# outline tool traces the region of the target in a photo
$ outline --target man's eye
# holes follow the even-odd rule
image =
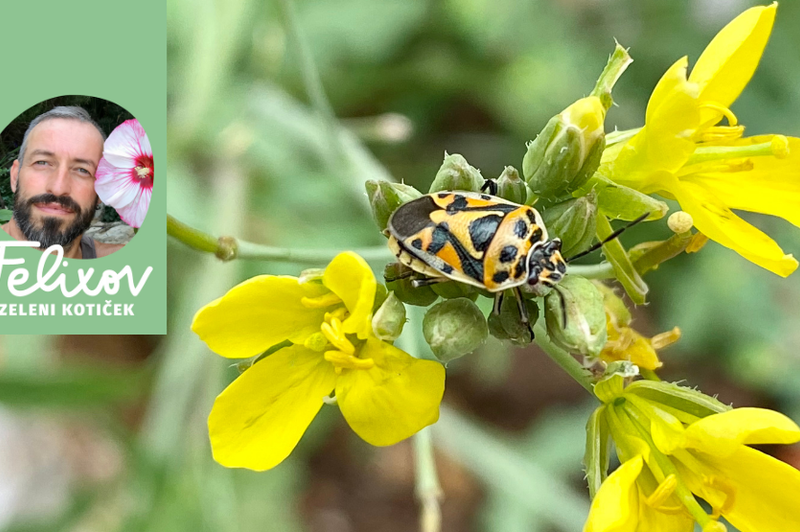
[[[34,165],[46,165],[49,164],[45,161],[36,161],[35,160]]]
[[[88,170],[84,168],[77,168],[78,172],[87,175],[91,175],[91,172]]]

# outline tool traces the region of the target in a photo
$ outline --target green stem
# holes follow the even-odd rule
[[[609,279],[614,278],[614,272],[613,265],[608,262],[602,262],[602,263],[590,265],[571,265],[568,269],[568,273],[578,275],[588,279]]]
[[[328,139],[330,162],[334,163],[339,162],[345,152],[342,148],[341,140],[337,132],[337,122],[335,114],[326,94],[308,42],[298,21],[293,0],[281,0],[280,5],[286,28],[291,38],[297,46],[305,89],[313,107],[321,116]]]
[[[442,492],[437,475],[433,445],[429,426],[414,435],[413,442],[415,461],[415,494],[421,507],[420,522],[420,532],[440,532],[442,520],[440,505],[440,500],[442,496]]]
[[[301,264],[324,264],[329,262],[344,249],[296,249],[271,247],[240,240],[231,236],[224,236],[217,238],[204,232],[187,225],[168,215],[168,234],[190,247],[197,250],[215,254],[221,261],[230,261],[235,259],[252,260],[260,260]],[[391,253],[386,246],[350,249],[368,261],[387,261],[392,259]]]
[[[592,395],[594,395],[593,385],[588,371],[568,352],[558,347],[550,341],[546,331],[540,320],[534,328],[535,336],[535,341],[540,348],[557,364]]]

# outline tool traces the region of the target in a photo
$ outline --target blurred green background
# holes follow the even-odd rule
[[[167,172],[169,213],[207,232],[281,247],[342,249],[384,244],[372,221],[363,188],[364,180],[394,178],[426,189],[445,153],[461,153],[487,177],[497,176],[508,163],[519,168],[526,145],[551,116],[590,91],[617,38],[636,60],[616,86],[607,129],[640,127],[650,90],[667,67],[684,54],[693,62],[716,31],[752,3],[738,0],[301,0],[294,4],[258,0],[168,0],[169,156]],[[212,462],[205,421],[214,398],[237,373],[229,361],[212,354],[189,329],[193,313],[238,282],[260,273],[296,274],[308,265],[246,262],[222,263],[172,240],[169,244],[169,334],[165,337],[3,337],[0,357],[0,529],[9,532],[101,531],[106,532],[406,531],[418,529],[411,443],[373,449],[353,434],[334,408],[325,407],[290,458],[267,474],[225,469]],[[477,353],[450,363],[442,419],[433,431],[443,492],[443,531],[580,531],[589,506],[581,466],[585,421],[593,406],[590,396],[535,348],[514,349],[494,341]],[[680,256],[647,276],[651,303],[636,310],[634,327],[649,335],[680,326],[684,339],[663,353],[663,378],[688,382],[727,403],[774,408],[800,420],[800,273],[783,280],[711,242],[698,254]],[[800,2],[781,4],[773,34],[756,76],[732,109],[751,134],[779,132],[800,137]],[[784,221],[762,216],[745,216],[778,240],[786,252],[800,256],[800,231]],[[636,228],[622,238],[628,244],[669,235],[664,221]],[[800,447],[768,447],[764,449],[800,467]],[[318,77],[331,105],[305,88]],[[408,327],[419,327],[421,312],[413,312]],[[316,68],[303,61],[304,49]]]

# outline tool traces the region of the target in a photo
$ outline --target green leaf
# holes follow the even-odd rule
[[[10,221],[13,216],[13,211],[8,209],[0,209],[0,223],[4,223]]]
[[[622,285],[628,295],[635,304],[645,304],[647,291],[649,289],[634,267],[627,253],[617,238],[602,246],[604,254],[613,267],[616,278]],[[603,240],[611,235],[613,231],[611,226],[604,214],[598,212],[597,219],[597,235],[599,240]]]

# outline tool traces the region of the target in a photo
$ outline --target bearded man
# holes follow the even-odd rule
[[[119,249],[124,245],[99,243],[84,234],[91,224],[99,201],[94,187],[96,171],[103,153],[105,134],[83,108],[60,106],[40,115],[31,122],[23,138],[18,159],[13,162],[10,171],[10,182],[14,197],[13,219],[0,228],[17,240],[39,242],[42,250],[56,244],[64,247],[64,257],[83,259],[103,257]]]

